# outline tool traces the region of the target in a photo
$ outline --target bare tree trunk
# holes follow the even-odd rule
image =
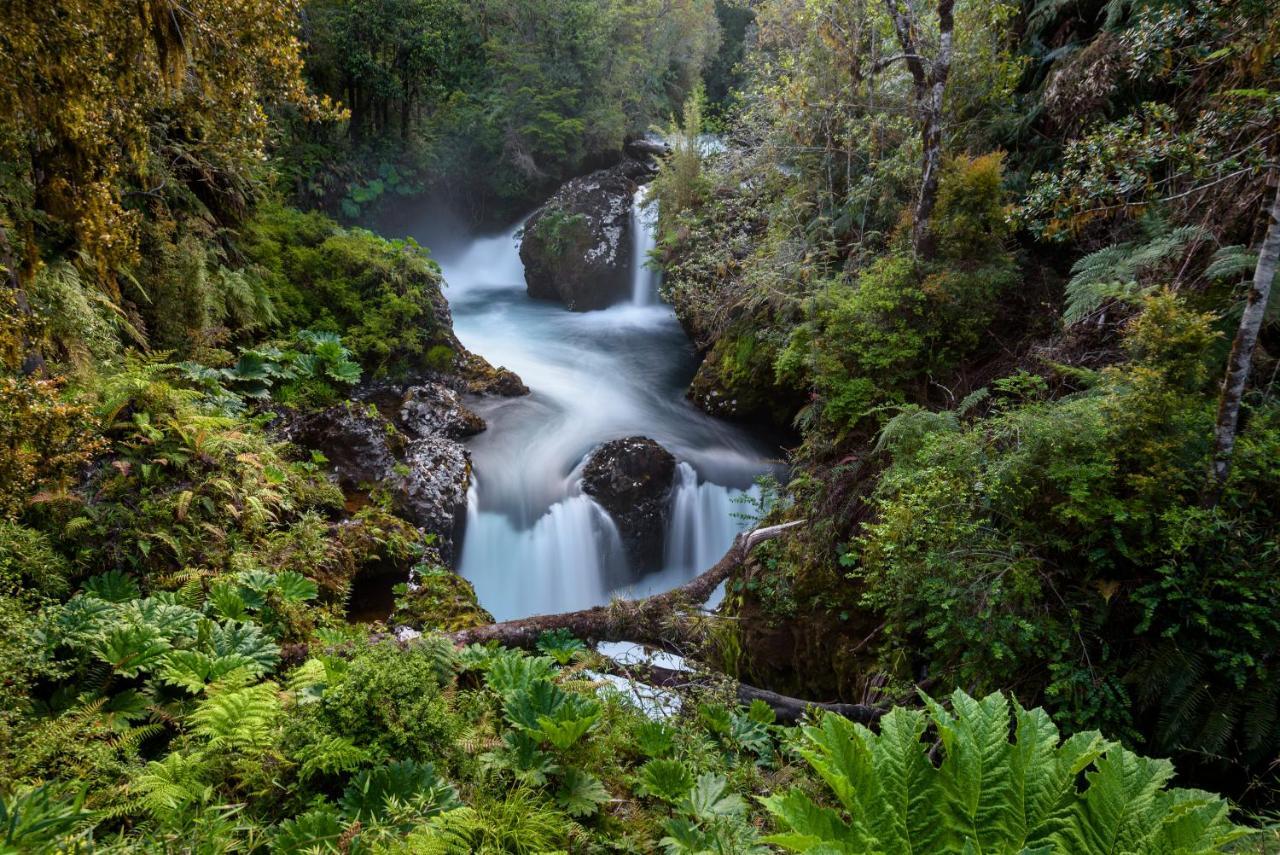
[[[702,642],[702,622],[696,612],[721,582],[743,562],[754,546],[806,521],[800,520],[739,534],[731,547],[716,565],[688,583],[665,593],[634,601],[617,601],[609,605],[573,612],[536,616],[471,628],[452,633],[449,637],[458,645],[496,641],[508,647],[533,648],[544,632],[564,628],[586,643],[605,641],[630,641],[677,652],[687,652]]]
[[[922,173],[921,186],[914,211],[912,235],[913,250],[918,257],[928,258],[934,249],[930,227],[938,193],[942,157],[944,96],[953,54],[954,0],[938,0],[939,42],[937,54],[930,61],[920,54],[918,26],[909,0],[885,0],[903,53],[895,59],[903,59],[912,75],[917,110],[921,127],[922,157]]]
[[[1280,265],[1280,185],[1268,213],[1268,225],[1259,253],[1251,288],[1232,347],[1220,395],[1215,432],[1215,443],[1211,482],[1205,504],[1212,506],[1220,497],[1230,473],[1231,461],[1238,428],[1241,403],[1249,375],[1258,337],[1266,315],[1271,286]]]

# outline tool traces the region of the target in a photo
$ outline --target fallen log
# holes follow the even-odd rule
[[[746,558],[755,546],[805,522],[799,520],[740,533],[727,552],[714,566],[686,584],[664,593],[637,600],[619,600],[604,606],[571,612],[534,616],[461,630],[447,636],[457,644],[497,642],[505,646],[532,650],[543,633],[564,628],[587,644],[609,641],[630,641],[676,652],[685,652],[699,646],[705,625],[698,610],[714,591]]]
[[[874,724],[887,711],[873,705],[815,701],[791,697],[731,680],[734,685],[737,699],[744,707],[759,699],[773,710],[778,722],[784,724],[796,724],[807,712],[818,711],[833,713],[863,724]],[[712,685],[714,680],[698,676],[693,672],[670,669],[655,665],[620,666],[608,670],[618,676],[657,688],[686,689],[695,685]]]

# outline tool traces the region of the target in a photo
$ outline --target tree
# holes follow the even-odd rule
[[[953,55],[954,0],[938,0],[937,9],[939,32],[938,50],[931,60],[922,54],[920,27],[909,3],[902,0],[885,0],[903,53],[885,60],[882,65],[903,59],[911,73],[922,143],[922,171],[921,184],[914,211],[912,235],[913,248],[918,258],[932,255],[933,247],[929,232],[930,222],[937,199],[942,159],[943,115],[943,101]]]
[[[1220,395],[1216,422],[1212,478],[1208,495],[1208,504],[1216,503],[1228,478],[1238,426],[1241,402],[1250,371],[1258,336],[1266,316],[1271,286],[1280,265],[1280,185],[1268,212],[1268,224],[1259,253],[1252,283],[1232,347]]]

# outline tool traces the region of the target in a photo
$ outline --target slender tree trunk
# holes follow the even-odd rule
[[[930,60],[921,55],[918,28],[909,0],[885,0],[903,53],[900,58],[905,61],[913,80],[917,113],[921,128],[922,156],[922,180],[914,211],[912,235],[913,249],[917,257],[928,258],[934,249],[931,231],[931,221],[938,194],[943,146],[944,96],[953,54],[954,0],[938,0],[939,44],[936,55]]]
[[[1231,463],[1238,426],[1242,399],[1249,375],[1258,337],[1266,315],[1272,282],[1280,265],[1280,185],[1268,213],[1268,224],[1259,253],[1252,283],[1231,351],[1220,395],[1215,432],[1215,443],[1211,480],[1206,504],[1214,505],[1220,497],[1230,473]]]

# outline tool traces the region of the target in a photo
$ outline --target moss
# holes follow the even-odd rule
[[[414,584],[401,589],[390,621],[394,624],[407,626],[421,631],[434,630],[449,632],[492,623],[492,615],[480,606],[473,586],[469,581],[436,563],[427,563],[414,572]]]
[[[306,329],[339,333],[367,373],[373,376],[400,376],[427,366],[446,369],[444,350],[456,351],[457,343],[444,317],[445,305],[440,290],[442,282],[438,266],[413,239],[389,241],[361,229],[343,229],[325,216],[269,204],[262,206],[246,226],[241,246],[271,297],[282,325],[289,330]]]

